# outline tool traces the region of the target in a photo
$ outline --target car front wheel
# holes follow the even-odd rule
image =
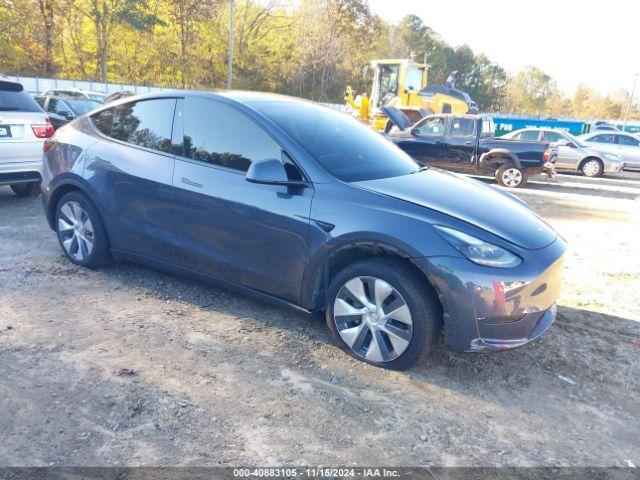
[[[96,268],[106,265],[110,261],[109,245],[105,228],[99,213],[91,201],[82,193],[73,191],[64,195],[57,204],[55,222],[56,232],[61,246],[66,256],[72,263],[89,268]]]
[[[442,321],[442,315],[432,292],[418,275],[401,264],[387,259],[372,259],[357,262],[344,268],[331,281],[326,308],[326,320],[332,337],[339,347],[351,355],[370,364],[389,369],[402,370],[409,368],[426,356],[435,345]]]
[[[588,177],[597,177],[603,174],[603,167],[602,162],[598,159],[593,158],[586,161],[582,164],[580,169],[582,174]]]

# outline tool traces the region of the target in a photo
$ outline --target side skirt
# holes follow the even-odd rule
[[[135,253],[119,250],[112,249],[111,252],[115,260],[123,262],[130,262],[135,263],[161,271],[192,279],[244,295],[269,304],[294,310],[302,313],[310,317],[315,317],[315,311],[307,309],[299,305],[276,296],[210,275],[162,260]]]

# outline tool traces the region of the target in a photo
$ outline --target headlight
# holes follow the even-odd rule
[[[466,257],[475,263],[486,266],[506,268],[514,267],[520,264],[522,260],[517,256],[506,250],[498,246],[491,244],[468,234],[449,228],[441,226],[433,226],[441,234],[443,238]]]

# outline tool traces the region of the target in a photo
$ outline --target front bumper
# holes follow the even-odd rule
[[[499,351],[519,347],[537,338],[546,331],[556,318],[556,301],[559,294],[562,278],[562,271],[566,245],[559,236],[553,243],[541,249],[529,251],[521,264],[514,268],[507,269],[484,267],[473,263],[465,258],[453,257],[438,257],[414,259],[415,263],[428,277],[438,292],[444,311],[445,344],[453,351],[464,352]]]
[[[625,164],[622,162],[605,161],[604,164],[604,173],[619,173],[623,171]]]

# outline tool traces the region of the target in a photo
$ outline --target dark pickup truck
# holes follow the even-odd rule
[[[401,112],[393,108],[387,107],[382,110],[397,127],[387,134],[388,138],[420,163],[462,172],[494,175],[497,183],[502,186],[517,187],[525,185],[529,175],[545,173],[551,178],[555,173],[554,164],[557,154],[550,144],[542,142],[500,139],[494,136],[493,120],[489,117],[481,115],[461,115],[447,114],[426,116],[414,124]]]

